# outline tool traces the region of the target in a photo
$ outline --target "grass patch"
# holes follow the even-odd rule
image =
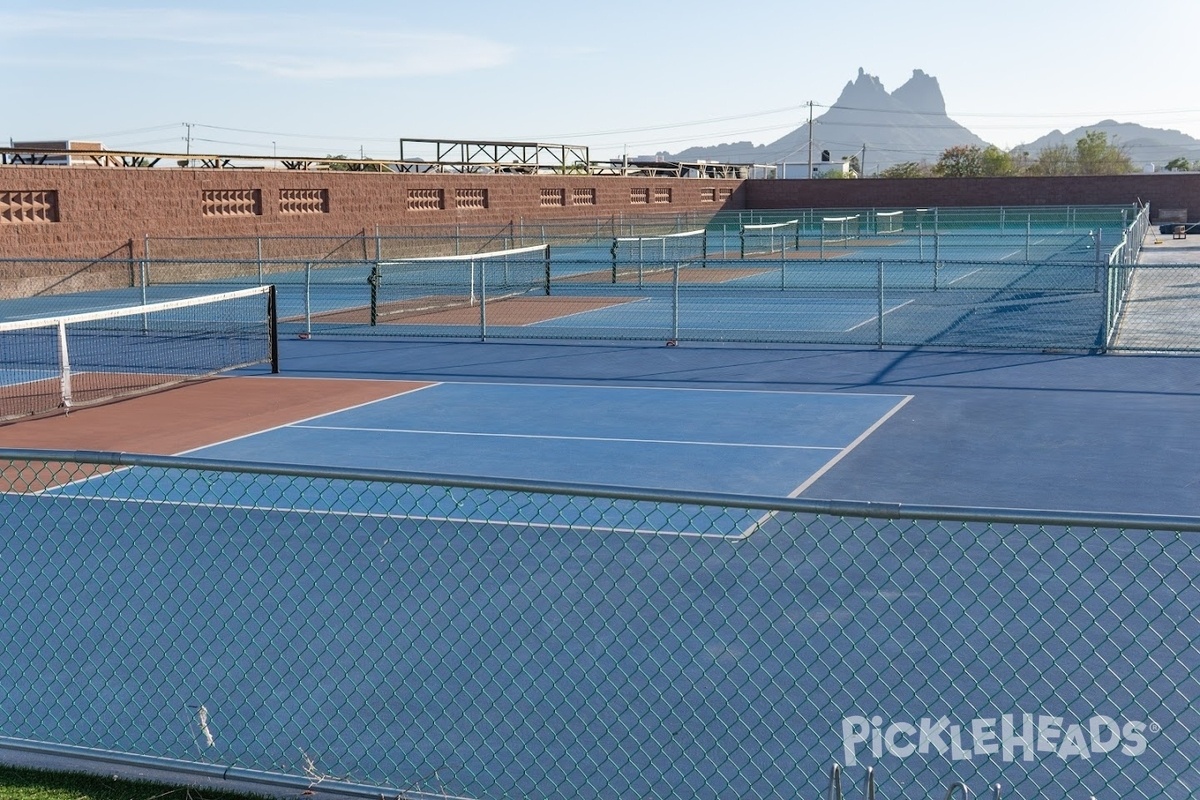
[[[0,765],[0,800],[263,800],[263,795],[174,786],[154,782],[122,779],[88,774],[41,770]]]

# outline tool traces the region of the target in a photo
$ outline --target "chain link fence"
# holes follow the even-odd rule
[[[6,303],[7,315],[59,314],[65,306],[127,305],[265,283],[277,285],[283,332],[292,335],[488,338],[626,339],[630,341],[783,343],[918,347],[1181,351],[1200,348],[1200,332],[1174,321],[1187,312],[1189,265],[1139,265],[1139,252],[1147,229],[1148,207],[1065,207],[1061,209],[939,209],[754,212],[718,215],[689,230],[690,218],[618,219],[447,231],[379,231],[343,240],[255,239],[221,241],[224,258],[166,258],[205,247],[202,240],[146,240],[146,257],[128,265],[131,287],[98,293],[30,297]],[[300,247],[320,252],[315,259],[282,258],[280,253]],[[1145,271],[1138,303],[1125,303]]]
[[[5,613],[0,689],[0,745],[84,748],[96,758],[154,757],[283,775],[336,786],[348,780],[391,796],[643,798],[814,797],[828,789],[829,776],[856,786],[870,772],[881,797],[940,797],[956,781],[980,793],[999,783],[1005,797],[1188,798],[1200,779],[1200,519],[935,508],[643,491],[243,464],[168,457],[3,450],[5,536],[0,541],[0,596]]]
[[[231,256],[204,260],[165,257],[162,252],[195,249],[195,239],[146,241],[148,257],[119,266],[128,284],[103,291],[42,294],[4,303],[9,319],[158,301],[267,283],[277,285],[282,332],[302,336],[354,336],[783,343],[827,345],[1146,352],[1200,352],[1200,317],[1194,313],[1191,288],[1200,277],[1200,263],[1148,263],[1141,258],[1149,208],[1046,208],[1042,209],[923,209],[850,211],[750,212],[715,217],[695,229],[691,219],[598,220],[551,226],[527,226],[367,236],[334,241],[288,237],[286,250],[305,243],[322,254],[312,259],[281,258],[280,242],[263,238],[222,241]],[[11,262],[1,268],[23,272],[73,271],[75,265]]]

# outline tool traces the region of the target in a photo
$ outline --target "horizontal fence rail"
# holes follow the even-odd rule
[[[0,599],[9,611],[0,676],[0,745],[114,759],[167,759],[294,781],[386,787],[402,796],[509,797],[817,797],[836,779],[856,785],[869,778],[881,797],[932,797],[951,785],[1015,797],[1186,797],[1200,777],[1196,756],[1200,724],[1200,518],[912,506],[655,491],[109,453],[2,450],[6,536],[0,542]]]

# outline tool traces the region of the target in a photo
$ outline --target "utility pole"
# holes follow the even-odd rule
[[[807,104],[809,108],[808,133],[808,169],[807,178],[812,180],[813,174],[813,103],[810,99]]]

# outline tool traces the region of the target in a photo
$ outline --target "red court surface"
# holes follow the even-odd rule
[[[170,455],[411,390],[416,384],[392,381],[366,380],[317,380],[277,376],[220,377],[118,402],[0,426],[0,447],[19,448],[105,450]],[[269,460],[270,453],[262,453],[263,460]]]

